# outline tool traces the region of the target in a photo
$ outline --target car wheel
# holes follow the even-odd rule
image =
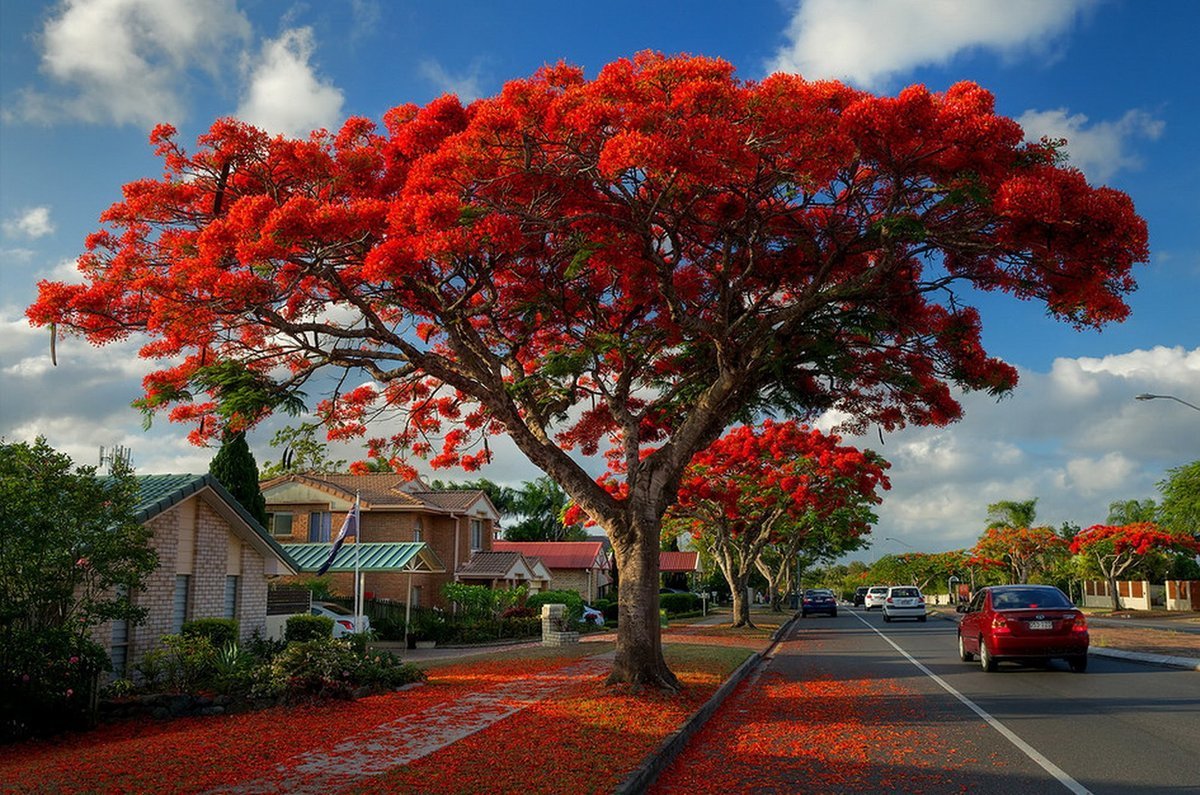
[[[885,623],[890,623],[891,619],[889,615],[885,610],[882,614],[883,619]]]
[[[837,611],[835,610],[833,611],[832,611],[830,615],[832,618],[836,618],[837,616]]]
[[[923,615],[918,617],[918,621],[923,623],[927,621],[927,616]]]
[[[1088,656],[1085,654],[1070,657],[1067,661],[1071,671],[1078,673],[1082,673],[1086,672],[1088,664]]]
[[[981,637],[979,643],[979,660],[981,669],[986,672],[992,672],[996,670],[997,662],[992,656],[986,645],[986,641]]]
[[[965,646],[961,632],[958,636],[958,652],[961,660],[965,662],[970,662],[973,658],[973,654],[965,649]]]

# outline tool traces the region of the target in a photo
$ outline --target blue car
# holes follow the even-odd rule
[[[802,617],[806,617],[811,613],[824,613],[832,617],[837,617],[837,601],[832,591],[825,589],[810,589],[805,591],[802,602],[801,609]]]

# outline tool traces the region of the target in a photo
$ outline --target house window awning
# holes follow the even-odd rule
[[[356,568],[356,556],[358,570],[364,572],[391,572],[442,573],[447,570],[436,554],[423,542],[369,542],[360,544],[345,544],[339,551],[328,571],[333,572],[353,572]],[[305,574],[317,571],[328,557],[333,544],[284,544],[283,548]]]

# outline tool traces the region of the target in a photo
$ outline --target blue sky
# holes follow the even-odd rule
[[[335,128],[350,114],[379,119],[389,107],[454,92],[467,99],[493,94],[509,79],[526,76],[543,64],[565,59],[594,74],[604,63],[648,49],[723,57],[749,80],[780,70],[839,79],[889,95],[914,82],[942,90],[958,80],[974,80],[995,93],[999,111],[1020,120],[1029,137],[1066,137],[1071,161],[1093,180],[1129,192],[1150,226],[1152,261],[1139,269],[1131,320],[1100,332],[1081,333],[1047,319],[1043,309],[1002,296],[980,297],[988,349],[1021,369],[1022,385],[1005,401],[967,396],[967,419],[948,429],[915,429],[857,440],[892,459],[894,488],[882,509],[875,554],[913,547],[936,551],[971,544],[981,530],[988,501],[1039,497],[1040,518],[1048,523],[1103,521],[1110,500],[1152,497],[1166,470],[1200,456],[1200,413],[1172,401],[1133,401],[1138,392],[1171,394],[1200,405],[1200,93],[1199,4],[1185,0],[805,0],[801,2],[442,2],[211,0],[75,0],[57,3],[3,2],[0,13],[0,434],[11,441],[41,435],[82,463],[94,463],[99,445],[125,444],[141,473],[203,471],[213,451],[188,446],[184,428],[159,423],[147,434],[129,406],[149,365],[136,360],[133,344],[97,350],[76,339],[59,344],[59,368],[50,368],[46,331],[29,329],[22,316],[40,277],[73,280],[73,260],[124,182],[160,172],[145,138],[155,122],[170,121],[189,142],[219,116],[236,115],[276,132],[299,134],[315,127]],[[486,476],[514,484],[538,473],[505,446]],[[251,438],[260,460],[271,456],[268,427]]]

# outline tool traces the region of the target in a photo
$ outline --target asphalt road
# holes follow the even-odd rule
[[[1093,656],[1086,674],[1073,674],[1058,660],[1045,669],[1002,662],[997,672],[985,674],[976,663],[964,663],[957,657],[954,622],[933,617],[927,622],[883,622],[880,613],[842,607],[837,618],[815,616],[798,621],[765,670],[793,681],[841,680],[856,686],[886,683],[888,689],[866,697],[873,703],[857,705],[878,721],[895,726],[907,721],[919,730],[921,753],[900,757],[884,748],[871,752],[872,764],[942,767],[950,776],[928,790],[1008,793],[1083,792],[1129,795],[1136,793],[1200,793],[1200,673],[1167,669]]]

